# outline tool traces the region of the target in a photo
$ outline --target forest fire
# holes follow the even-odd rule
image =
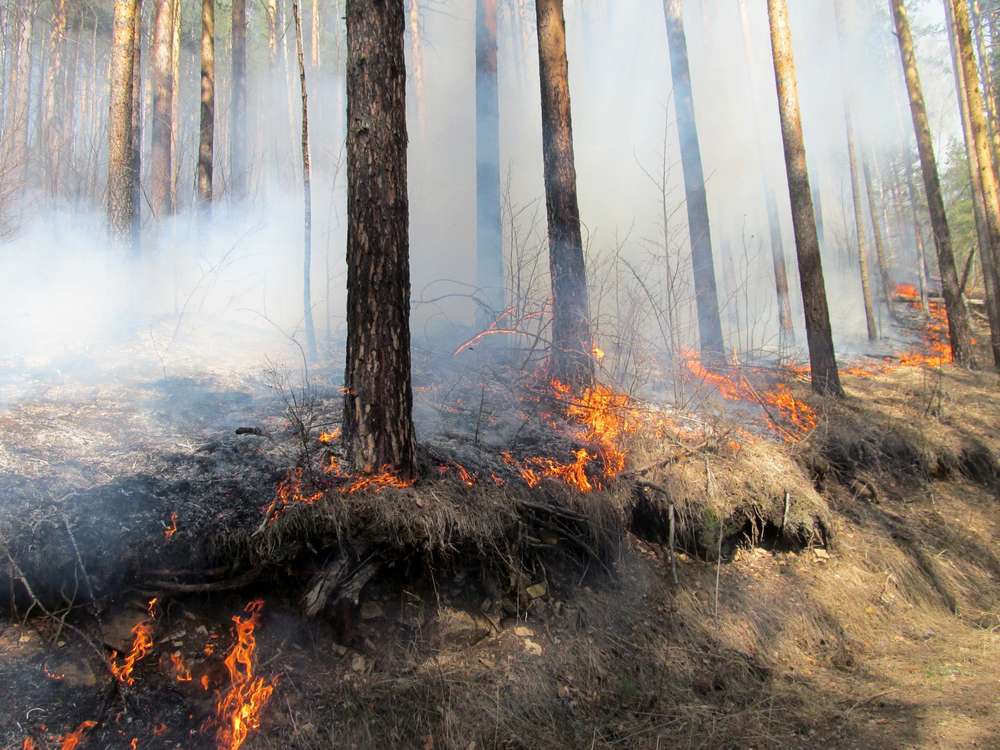
[[[189,682],[193,680],[191,671],[179,651],[174,651],[169,657],[172,670],[176,681],[179,682]]]
[[[164,531],[164,539],[169,542],[174,536],[178,529],[177,525],[178,515],[175,511],[170,514],[170,522]]]
[[[220,725],[217,736],[219,750],[238,750],[246,740],[250,733],[260,727],[260,714],[271,698],[275,684],[263,677],[255,676],[255,661],[256,641],[254,632],[259,620],[264,603],[261,598],[248,603],[244,610],[250,617],[233,616],[236,642],[224,662],[230,681],[230,688],[217,700],[216,715]]]
[[[130,686],[136,683],[132,675],[136,664],[148,655],[153,647],[152,630],[148,623],[140,622],[132,629],[133,637],[133,643],[130,651],[120,666],[117,662],[118,652],[112,652],[110,667],[111,672],[120,683]]]

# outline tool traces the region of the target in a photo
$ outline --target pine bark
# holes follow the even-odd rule
[[[174,22],[173,13],[175,0],[156,0],[154,11],[152,62],[153,74],[153,114],[151,128],[149,182],[151,210],[156,218],[161,219],[173,213],[172,193],[171,186],[173,174],[172,148],[173,130],[173,94],[174,90],[173,49]]]
[[[725,353],[719,309],[706,190],[694,106],[683,17],[683,0],[664,0],[664,7],[674,100],[684,180],[701,354],[705,361],[724,362]]]
[[[215,13],[214,0],[202,0],[201,69],[201,83],[199,148],[197,168],[197,180],[198,198],[201,209],[208,213],[213,199],[214,124],[215,98],[215,44],[214,39]]]
[[[138,19],[139,0],[115,0],[112,50],[111,55],[108,172],[107,206],[109,227],[114,238],[122,243],[130,236],[135,210],[133,190],[133,91],[134,43]]]
[[[499,157],[499,108],[497,22],[497,0],[477,0],[476,29],[476,125],[477,241],[477,284],[486,309],[479,308],[478,323],[482,328],[494,320],[504,308],[505,298],[502,238]]]
[[[50,196],[59,194],[62,147],[62,133],[58,121],[58,101],[65,96],[65,89],[60,90],[63,53],[66,44],[67,16],[66,0],[53,0],[52,19],[50,34],[49,57],[46,75],[43,131],[46,142],[47,176],[47,185]]]
[[[141,68],[142,28],[142,0],[139,0],[132,44],[133,63],[132,68],[132,102],[131,115],[132,119],[131,146],[131,183],[132,197],[131,248],[133,253],[137,254],[140,248],[142,189],[141,183],[142,169],[143,90]]]
[[[954,361],[965,366],[974,366],[975,362],[967,313],[963,304],[953,254],[950,231],[947,221],[937,166],[908,17],[904,0],[888,0],[893,18],[910,105],[911,113],[936,249],[949,325],[949,336]]]
[[[304,239],[303,288],[304,318],[308,354],[311,359],[316,359],[317,350],[311,298],[312,223],[311,158],[309,133],[308,100],[301,15],[297,0],[292,0],[292,9],[295,32],[301,101],[301,149],[303,173]]]
[[[179,117],[179,93],[181,85],[180,72],[180,38],[182,6],[181,0],[172,0],[172,10],[173,24],[171,54],[171,65],[173,86],[171,97],[171,121],[174,125],[171,129],[170,146],[171,164],[172,168],[170,179],[170,204],[175,212],[178,208],[177,186],[180,163],[177,150],[178,136],[178,130],[181,124]]]
[[[365,472],[391,470],[404,477],[415,476],[415,432],[413,423],[409,325],[410,289],[407,178],[407,134],[405,100],[404,15],[403,0],[347,0],[347,46],[348,133],[347,137],[348,213],[347,266],[348,270],[347,345],[343,438],[348,460],[355,470]]]
[[[592,385],[594,376],[589,314],[589,298],[578,205],[564,17],[562,0],[536,0],[536,11],[541,97],[544,168],[549,248],[549,262],[553,301],[553,329],[549,369],[550,377],[580,388]]]
[[[986,290],[986,302],[991,331],[991,345],[995,365],[1000,368],[1000,280],[998,276],[996,262],[1000,254],[1000,193],[998,189],[995,163],[987,126],[982,94],[980,90],[974,50],[971,37],[968,0],[951,0],[956,38],[956,44],[965,78],[964,82],[969,112],[969,120],[974,140],[974,148],[978,160],[986,220],[987,240],[981,248],[981,260]]]
[[[840,397],[844,395],[839,376],[835,353],[824,281],[819,241],[808,173],[801,120],[791,33],[788,21],[787,0],[768,0],[769,24],[783,144],[797,254],[811,369],[812,388],[819,393]]]
[[[247,29],[246,0],[233,0],[232,7],[231,107],[230,112],[230,184],[231,198],[238,203],[246,199],[248,187],[247,160]]]

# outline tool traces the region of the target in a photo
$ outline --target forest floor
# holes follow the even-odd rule
[[[218,590],[184,593],[183,567],[195,568],[200,549],[228,550],[234,543],[216,529],[254,526],[300,449],[285,419],[289,399],[256,375],[140,370],[117,376],[96,365],[61,371],[0,368],[0,568],[9,602],[0,623],[0,748],[60,748],[79,729],[82,747],[194,748],[228,746],[217,736],[219,703],[234,683],[221,658],[234,647],[234,618],[252,619],[245,606],[259,597],[253,675],[274,689],[246,748],[407,747],[428,748],[1000,748],[1000,376],[954,369],[907,367],[869,378],[847,377],[848,402],[839,405],[808,397],[820,416],[816,430],[794,445],[758,435],[739,455],[684,453],[656,479],[676,492],[685,471],[702,471],[707,493],[755,489],[776,482],[799,501],[807,495],[825,533],[813,538],[783,536],[765,509],[730,528],[695,497],[685,505],[690,529],[673,556],[648,518],[626,520],[612,554],[591,556],[543,534],[532,543],[550,550],[522,568],[526,581],[501,581],[483,554],[398,555],[362,588],[358,605],[331,617],[305,618],[300,600],[303,574],[290,557],[258,579],[217,578]],[[125,687],[107,674],[108,648],[128,652],[136,624],[146,622],[153,643]],[[448,501],[438,486],[379,496],[428,511]],[[319,404],[340,400],[334,388],[315,393]],[[159,597],[154,618],[146,613],[150,597]],[[711,554],[714,527],[722,554]],[[93,585],[100,607],[85,602]]]

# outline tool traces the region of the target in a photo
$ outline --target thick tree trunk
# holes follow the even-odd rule
[[[722,363],[725,359],[725,350],[722,333],[707,200],[690,76],[686,40],[683,22],[683,0],[664,0],[664,7],[674,100],[684,179],[700,344],[703,360]]]
[[[594,370],[589,315],[589,298],[578,205],[564,17],[562,0],[536,0],[536,15],[541,93],[544,168],[549,246],[549,261],[553,300],[553,336],[549,367],[551,377],[580,388],[593,384]]]
[[[133,253],[138,253],[140,246],[142,191],[141,181],[142,171],[142,163],[143,93],[141,67],[142,28],[142,0],[139,0],[133,38],[132,94],[131,173],[132,204],[131,245]]]
[[[151,129],[150,164],[149,178],[151,207],[155,217],[160,220],[173,212],[171,184],[173,173],[172,151],[173,127],[173,94],[174,90],[173,65],[173,44],[174,28],[173,7],[176,0],[156,0],[153,31],[153,115]]]
[[[213,197],[214,120],[215,101],[214,20],[214,0],[202,0],[201,71],[200,129],[197,177],[198,200],[203,211],[209,212]]]
[[[316,359],[317,350],[311,298],[312,221],[311,168],[311,158],[309,134],[308,100],[301,19],[301,15],[297,0],[292,0],[292,9],[295,31],[301,100],[301,149],[303,172],[304,238],[303,290],[304,318],[308,354],[311,359]]]
[[[347,0],[348,172],[348,260],[347,347],[343,439],[349,461],[355,470],[366,472],[389,470],[407,478],[415,475],[415,433],[412,417],[412,400],[409,316],[410,296],[405,97],[406,75],[403,42],[405,20],[403,0]]]
[[[818,235],[806,161],[791,35],[788,19],[787,0],[768,0],[770,31],[779,111],[797,254],[811,369],[812,388],[819,393],[837,396],[843,396],[835,354],[826,295]]]
[[[422,40],[420,10],[419,0],[409,0],[409,19],[412,75],[418,120],[422,136],[426,128],[426,117],[424,87],[423,59],[422,54],[423,47]]]
[[[170,188],[170,203],[172,210],[176,211],[178,207],[177,185],[180,166],[177,149],[178,133],[181,123],[179,116],[179,92],[181,87],[180,70],[180,38],[182,6],[181,0],[172,0],[172,13],[173,23],[171,53],[172,89],[170,106],[172,127],[170,137],[170,155],[171,163]]]
[[[1000,203],[994,159],[988,132],[970,30],[968,0],[951,0],[957,48],[963,72],[975,153],[978,159],[988,238],[980,249],[986,292],[986,303],[991,329],[991,344],[995,366],[1000,367],[1000,278],[998,278],[996,262],[1000,254]]]
[[[51,196],[58,195],[60,187],[60,173],[62,149],[62,132],[57,121],[58,111],[58,100],[65,97],[65,89],[60,93],[63,51],[66,43],[67,17],[66,0],[53,0],[52,21],[50,33],[49,58],[45,83],[45,98],[43,131],[46,143],[47,173],[47,187]]]
[[[952,248],[950,231],[948,226],[934,151],[910,27],[904,0],[888,0],[893,17],[910,104],[912,117],[942,282],[942,289],[948,316],[950,343],[955,361],[966,366],[974,366],[975,362],[971,341],[971,333],[965,308],[962,302]]]
[[[477,0],[476,31],[476,137],[477,233],[476,237],[477,283],[485,307],[478,310],[477,322],[482,327],[489,325],[504,308],[505,297],[501,220],[499,156],[499,109],[497,27],[497,0]]]
[[[795,342],[788,283],[787,270],[784,254],[784,246],[775,195],[768,183],[761,132],[761,121],[757,106],[756,95],[751,95],[752,118],[762,186],[762,191],[765,201],[769,232],[778,311],[779,333],[779,350],[783,352]],[[751,92],[755,93],[758,89],[753,71],[754,65],[753,46],[746,0],[739,0],[739,9],[744,51],[744,60]]]
[[[246,77],[247,63],[247,31],[246,0],[232,0],[232,56],[231,87],[230,136],[230,188],[232,201],[239,202],[245,200],[247,193],[247,81]]]
[[[130,234],[135,210],[133,191],[133,152],[132,147],[133,125],[133,87],[134,43],[138,21],[139,0],[115,0],[113,38],[111,55],[108,170],[108,222],[113,237],[123,244]]]

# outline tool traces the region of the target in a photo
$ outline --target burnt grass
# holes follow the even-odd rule
[[[924,742],[925,709],[886,686],[868,658],[891,628],[928,628],[955,640],[999,626],[995,519],[998,493],[996,376],[945,369],[932,377],[914,371],[854,382],[846,404],[815,402],[822,422],[810,437],[794,446],[760,438],[739,444],[724,421],[705,420],[694,434],[631,437],[629,470],[586,495],[550,479],[531,489],[500,459],[500,450],[570,458],[579,443],[522,408],[512,390],[493,389],[487,407],[479,387],[434,386],[418,403],[418,417],[434,426],[421,440],[422,481],[410,488],[346,495],[321,470],[337,448],[315,439],[338,424],[340,398],[335,388],[301,391],[209,377],[159,378],[136,385],[73,381],[40,385],[0,416],[1,543],[0,684],[6,685],[0,743],[48,742],[92,719],[83,747],[215,747],[215,698],[229,683],[221,661],[233,640],[231,618],[256,597],[266,601],[258,633],[258,672],[276,681],[276,694],[247,747],[601,747],[815,747],[897,747]],[[120,687],[106,672],[110,648],[125,650],[151,596],[159,597],[152,653],[138,664],[134,686]],[[319,503],[291,507],[268,524],[263,512],[293,468],[302,469],[305,492],[325,491]],[[323,579],[333,583],[317,616],[305,617],[303,597]],[[169,657],[177,652],[192,669],[192,681],[178,683]],[[888,745],[879,722],[891,716],[896,732]],[[459,463],[478,478],[470,488],[453,468]],[[980,519],[971,531],[958,517]]]

